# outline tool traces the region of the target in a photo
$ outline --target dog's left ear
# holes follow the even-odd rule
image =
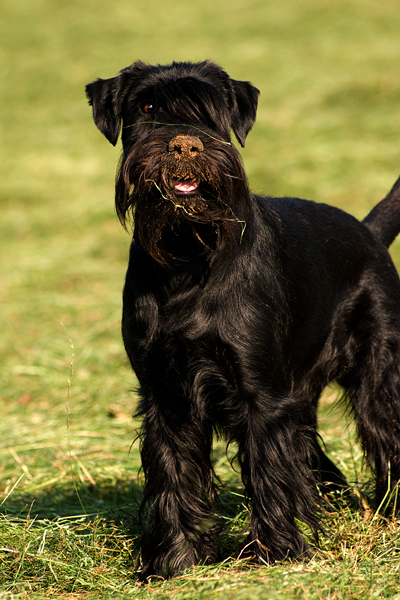
[[[255,121],[258,102],[259,90],[248,82],[231,80],[236,101],[234,104],[231,116],[231,126],[241,146],[244,147],[246,138]]]

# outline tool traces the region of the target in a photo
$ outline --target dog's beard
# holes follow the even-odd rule
[[[222,250],[227,251],[234,243],[239,241],[245,227],[249,197],[246,177],[238,153],[230,144],[213,139],[206,142],[206,151],[189,160],[177,159],[173,153],[167,152],[165,139],[154,136],[143,142],[134,145],[127,157],[123,157],[116,185],[116,206],[118,215],[123,225],[127,228],[127,217],[134,214],[135,228],[141,244],[145,251],[162,265],[174,260],[188,260],[195,255],[205,255],[209,257]]]
[[[186,217],[205,213],[214,204],[221,206],[221,192],[215,184],[213,186],[213,178],[209,167],[203,156],[190,160],[175,157],[174,155],[169,153],[161,155],[159,179],[160,186],[160,193],[165,200],[170,200],[174,207],[174,212],[180,213],[182,211],[186,213]]]

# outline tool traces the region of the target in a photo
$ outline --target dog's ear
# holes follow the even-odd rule
[[[232,110],[231,119],[231,125],[237,139],[243,148],[245,145],[246,137],[255,122],[258,102],[259,90],[248,82],[231,80],[235,98],[235,102]]]
[[[125,98],[128,92],[136,87],[145,73],[152,67],[140,61],[136,62],[122,70],[117,77],[106,79],[99,79],[91,83],[86,86],[86,94],[90,104],[93,108],[93,118],[96,125],[108,140],[115,146],[117,142],[121,126],[122,111]]]
[[[91,83],[86,86],[86,94],[93,109],[93,120],[98,128],[111,144],[116,145],[121,127],[121,117],[122,105],[126,90],[126,78],[121,75],[108,79],[99,79]]]

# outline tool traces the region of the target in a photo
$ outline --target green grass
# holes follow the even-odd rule
[[[129,239],[117,222],[113,207],[113,179],[119,151],[108,145],[93,125],[83,86],[95,78],[112,76],[137,58],[150,62],[212,59],[223,65],[234,78],[251,80],[261,91],[258,119],[242,154],[253,190],[273,194],[290,194],[335,204],[361,219],[386,192],[400,173],[400,11],[396,0],[280,0],[209,0],[189,1],[85,0],[0,0],[0,120],[0,299],[1,305],[0,370],[0,600],[133,598],[210,599],[355,599],[400,598],[400,536],[397,521],[374,519],[365,501],[371,502],[372,483],[368,472],[362,471],[362,458],[352,430],[334,406],[332,389],[324,397],[320,417],[321,430],[329,452],[364,500],[364,511],[343,501],[328,507],[320,550],[309,563],[262,567],[236,558],[247,520],[239,475],[229,467],[223,444],[215,444],[214,459],[222,479],[220,515],[225,527],[220,540],[225,561],[217,565],[196,567],[169,582],[152,581],[148,586],[137,585],[132,558],[137,549],[137,516],[143,485],[133,414],[135,380],[125,358],[119,331],[121,296]],[[400,266],[400,245],[395,241],[391,251]]]

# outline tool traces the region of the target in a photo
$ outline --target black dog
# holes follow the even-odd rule
[[[214,432],[236,442],[245,491],[251,503],[250,548],[259,558],[270,562],[306,554],[308,547],[297,525],[305,523],[318,539],[319,524],[318,482],[344,483],[340,472],[324,454],[318,443],[316,409],[322,390],[332,380],[341,384],[356,419],[365,457],[376,473],[376,501],[396,510],[392,493],[400,477],[400,282],[386,249],[400,230],[400,181],[362,223],[336,208],[299,199],[258,197],[249,191],[241,160],[230,140],[230,128],[242,146],[255,120],[258,92],[250,83],[232,80],[219,66],[207,61],[153,67],[138,61],[113,78],[89,83],[87,91],[96,125],[111,143],[116,145],[122,121],[123,155],[116,183],[116,208],[123,225],[129,212],[134,212],[135,228],[125,288],[122,329],[126,350],[142,388],[138,414],[143,416],[141,453],[146,482],[145,502],[150,504],[150,517],[142,535],[142,579],[154,573],[165,577],[200,561],[216,561],[213,469],[210,457]]]

